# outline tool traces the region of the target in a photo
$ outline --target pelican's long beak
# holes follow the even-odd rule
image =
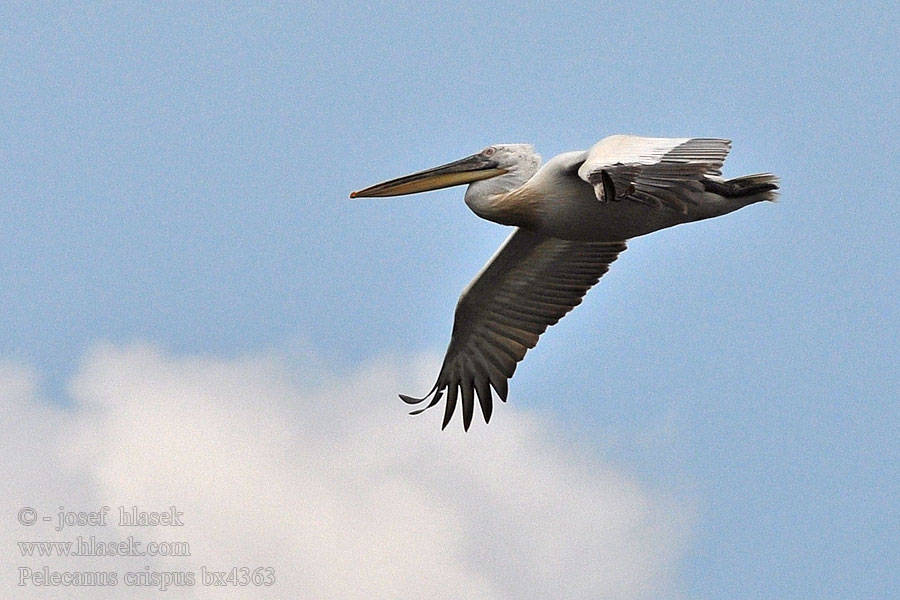
[[[377,197],[396,196],[434,190],[464,184],[497,176],[506,173],[505,169],[498,168],[498,163],[479,154],[440,166],[377,184],[350,194],[350,198],[363,197]]]

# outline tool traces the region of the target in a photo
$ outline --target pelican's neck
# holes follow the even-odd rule
[[[474,198],[467,193],[466,198],[467,204],[472,211],[481,218],[504,225],[524,227],[528,227],[536,221],[538,204],[531,202],[531,195],[519,192],[525,189],[517,188],[512,191],[499,191],[495,193],[475,197],[475,202],[470,201]]]
[[[529,160],[521,160],[505,174],[492,178],[474,182],[469,185],[465,194],[465,203],[479,217],[505,225],[526,226],[532,219],[532,203],[522,194],[518,193],[519,189],[533,176],[540,166],[540,158],[537,154],[527,157]]]

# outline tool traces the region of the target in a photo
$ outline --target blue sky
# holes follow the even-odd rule
[[[460,188],[398,199],[348,200],[348,192],[375,182],[459,158],[495,142],[532,142],[545,159],[615,133],[732,138],[725,176],[772,170],[782,178],[781,202],[636,239],[582,305],[547,333],[511,381],[510,401],[480,436],[502,430],[504,410],[549,422],[559,445],[575,447],[684,507],[689,517],[670,583],[654,594],[709,598],[885,598],[900,592],[900,476],[900,366],[900,243],[900,150],[900,8],[895,4],[716,3],[708,5],[489,2],[426,7],[321,3],[305,7],[202,4],[22,6],[0,8],[0,190],[4,214],[0,221],[0,359],[33,373],[37,402],[73,407],[96,348],[149,344],[174,361],[195,357],[221,361],[274,354],[313,379],[341,381],[382,360],[403,364],[444,351],[458,294],[508,233],[504,228],[479,220],[464,206]],[[387,405],[398,423],[408,423],[395,392],[423,394],[429,382],[399,371],[396,390],[335,401],[337,415]],[[422,416],[438,440],[440,414]]]

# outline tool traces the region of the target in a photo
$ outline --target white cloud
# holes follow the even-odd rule
[[[344,376],[315,374],[315,384],[295,374],[303,371],[274,356],[225,359],[169,356],[150,347],[106,347],[90,351],[72,385],[74,409],[54,408],[36,398],[34,373],[15,365],[0,366],[0,400],[4,413],[0,442],[5,459],[3,544],[6,567],[0,590],[5,597],[121,597],[132,593],[121,580],[125,571],[226,571],[233,567],[273,567],[276,582],[271,588],[204,588],[197,574],[193,588],[169,588],[173,597],[358,598],[619,598],[670,597],[686,528],[685,510],[585,451],[560,441],[559,431],[508,404],[499,408],[490,426],[476,426],[466,435],[458,424],[440,432],[439,412],[406,418],[395,392],[411,383],[427,389],[437,367],[435,359],[385,360]],[[53,517],[61,504],[72,511],[97,511],[101,505],[162,511],[173,505],[183,512],[184,527],[120,528],[82,527],[56,533],[50,522],[24,527],[15,522],[16,510],[26,505]],[[143,542],[189,542],[191,557],[21,558],[17,540],[72,540],[78,535],[113,541],[132,535]],[[18,566],[43,567],[58,571],[116,570],[120,580],[116,587],[51,590],[16,586]],[[157,586],[137,591],[160,598]]]

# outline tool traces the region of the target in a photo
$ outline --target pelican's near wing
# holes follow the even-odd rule
[[[517,228],[463,292],[457,305],[451,340],[435,386],[423,399],[416,399],[401,395],[402,400],[412,404],[424,401],[433,393],[434,397],[426,408],[435,406],[446,390],[447,397],[443,423],[445,428],[456,408],[457,400],[461,399],[464,429],[468,429],[472,419],[476,393],[486,422],[490,419],[492,411],[491,386],[504,402],[507,395],[507,382],[528,350],[536,345],[541,334],[581,302],[587,290],[595,284],[626,247],[625,242],[578,242],[546,237],[532,231]]]
[[[615,135],[598,142],[588,152],[587,158],[578,171],[579,177],[593,185],[598,199],[602,201],[629,199],[658,207],[665,206],[686,213],[690,204],[698,205],[711,183],[707,178],[721,176],[721,168],[730,148],[730,140],[707,138],[651,138],[626,135]]]

